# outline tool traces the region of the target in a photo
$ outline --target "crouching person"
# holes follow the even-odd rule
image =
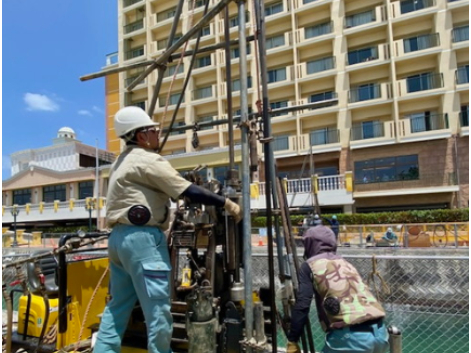
[[[292,311],[292,319],[290,331],[288,335],[287,353],[301,353],[298,343],[308,316],[312,298],[314,297],[321,326],[326,333],[325,344],[321,352],[326,353],[342,352],[347,353],[384,353],[389,349],[387,329],[383,321],[385,311],[363,281],[355,267],[340,256],[336,254],[336,237],[332,230],[323,226],[319,226],[308,229],[304,238],[306,262],[302,264],[299,277],[299,289],[296,303]]]

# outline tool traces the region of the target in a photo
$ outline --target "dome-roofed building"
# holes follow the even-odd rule
[[[69,127],[63,127],[58,130],[56,137],[52,139],[53,145],[36,149],[29,149],[16,152],[11,155],[11,173],[12,177],[16,174],[32,167],[37,166],[57,171],[66,171],[94,167],[96,166],[96,156],[97,152],[96,147],[84,144],[78,140],[75,131]],[[110,164],[115,158],[114,154],[102,149],[98,149],[99,165]]]

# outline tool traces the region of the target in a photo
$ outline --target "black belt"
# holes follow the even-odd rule
[[[350,331],[364,332],[368,332],[372,331],[372,326],[376,324],[380,327],[381,327],[383,323],[383,319],[381,318],[377,318],[379,319],[375,319],[364,322],[359,324],[354,325],[347,327],[351,330]]]

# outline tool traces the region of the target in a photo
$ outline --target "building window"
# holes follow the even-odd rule
[[[237,14],[229,19],[229,27],[234,27],[239,26],[239,17]],[[247,11],[245,14],[245,22],[248,23],[250,18],[250,13]]]
[[[325,57],[327,58],[323,58],[307,62],[306,67],[307,74],[312,74],[332,69],[336,66],[335,65],[334,57]]]
[[[318,129],[310,132],[310,143],[312,146],[328,144],[333,143],[337,143],[338,141],[338,130],[335,128],[329,127],[325,127],[327,128]]]
[[[452,33],[452,40],[454,43],[464,41],[468,41],[469,39],[469,25],[465,25],[467,26],[464,26],[453,28]]]
[[[174,17],[176,13],[176,7],[174,7],[170,9],[162,12],[157,13],[157,22],[165,21],[166,20]]]
[[[416,11],[433,6],[434,6],[433,0],[404,0],[406,1],[401,1],[400,6],[401,10],[401,14],[403,14]]]
[[[285,45],[285,38],[284,34],[280,34],[280,35],[273,36],[268,38],[266,38],[266,50],[272,49],[273,48],[280,47]]]
[[[178,130],[176,131],[172,130],[169,134],[169,136],[173,136],[178,135],[185,134],[185,130]],[[181,127],[186,125],[184,121],[180,121],[173,124],[173,127]]]
[[[440,114],[432,113],[429,111],[418,113],[409,115],[411,130],[412,133],[418,133],[426,131],[432,131],[437,130],[444,129],[448,128],[448,119],[447,114]]]
[[[270,102],[270,106],[271,110],[272,110],[289,107],[288,106],[288,101],[280,101],[276,102]],[[280,112],[278,113],[271,113],[270,116],[273,117],[282,116],[288,114],[288,112]]]
[[[184,66],[182,62],[180,65],[174,65],[168,66],[166,71],[165,72],[164,77],[169,77],[174,75],[177,68],[178,67],[177,75],[184,72]]]
[[[289,148],[289,137],[288,135],[284,135],[282,136],[275,136],[273,142],[273,150],[275,151],[288,150]]]
[[[441,74],[425,73],[407,77],[407,89],[408,93],[421,91],[433,89],[443,87],[442,77]]]
[[[469,65],[458,66],[456,73],[456,83],[458,84],[462,84],[469,83]]]
[[[265,6],[265,16],[268,16],[273,15],[277,13],[279,13],[283,11],[283,2],[278,2],[273,4],[269,4]]]
[[[211,66],[211,56],[209,55],[207,56],[201,57],[196,59],[195,66],[195,68],[200,68],[208,66]]]
[[[212,86],[207,86],[209,87],[203,87],[195,90],[194,93],[194,98],[195,100],[207,98],[212,97]]]
[[[417,36],[405,39],[404,39],[403,43],[404,47],[404,52],[407,53],[427,49],[433,47],[439,46],[439,37],[438,32],[434,34]]]
[[[144,55],[144,46],[143,46],[133,49],[130,50],[125,53],[125,59],[127,60],[138,57]]]
[[[13,205],[24,205],[28,203],[31,203],[31,189],[27,188],[28,189],[23,189],[13,190]]]
[[[286,68],[287,67],[284,67],[282,68],[270,70],[268,72],[268,83],[278,82],[279,81],[283,81],[287,79]]]
[[[351,65],[368,61],[378,59],[378,51],[377,47],[369,47],[371,48],[367,48],[356,50],[355,50],[348,52],[348,65]]]
[[[66,199],[66,186],[65,184],[61,184],[59,185],[47,186],[43,187],[43,201],[46,202],[52,202],[56,200],[63,201],[67,200]]]
[[[460,118],[460,123],[461,127],[468,127],[469,125],[469,105],[464,105],[466,106],[461,106],[461,110],[459,114]]]
[[[372,22],[376,21],[375,17],[375,13],[372,9],[368,11],[352,15],[346,17],[346,27],[349,28],[358,26]]]
[[[381,97],[381,94],[380,85],[371,83],[369,84],[360,85],[350,91],[350,102],[352,103],[356,102],[369,100],[376,99]]]
[[[202,116],[197,118],[197,122],[198,124],[212,122],[214,121],[214,116],[217,116],[217,113],[213,114],[215,115],[206,116]],[[209,130],[214,129],[214,126],[210,125],[208,126],[200,126],[200,130],[202,131],[205,130]]]
[[[330,22],[325,22],[327,23],[323,23],[309,27],[305,27],[305,38],[307,39],[327,34],[332,32],[332,23]]]
[[[354,167],[355,183],[361,184],[394,181],[411,180],[415,180],[419,179],[419,174],[418,155],[406,155],[408,156],[387,157],[355,162]]]
[[[241,87],[241,83],[240,79],[237,79],[232,81],[232,90],[235,91],[240,91]],[[252,86],[252,77],[250,76],[248,77],[247,78],[247,88],[251,88]]]
[[[169,105],[176,105],[178,102],[179,98],[181,94],[179,93],[174,93],[176,94],[172,94],[169,98]],[[159,107],[164,107],[166,103],[167,97],[166,95],[164,96],[159,97]],[[184,97],[183,95],[182,103],[184,103]]]
[[[361,140],[373,138],[384,137],[384,124],[379,121],[364,121],[364,122],[353,124],[352,129],[352,140]]]
[[[239,58],[240,56],[240,52],[239,47],[235,47],[230,50],[230,58],[232,59]],[[247,44],[246,49],[246,54],[249,55],[251,54],[251,48],[250,44]]]
[[[88,181],[84,182],[79,182],[79,186],[78,184],[79,190],[79,196],[78,194],[79,199],[84,199],[88,197],[93,197],[94,191],[93,193],[94,186],[94,182],[92,181]]]

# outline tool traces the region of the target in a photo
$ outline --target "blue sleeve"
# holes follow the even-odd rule
[[[290,342],[297,342],[303,332],[304,326],[307,321],[314,292],[312,277],[312,272],[308,264],[306,262],[301,265],[299,277],[299,289],[298,289],[296,302],[291,313],[291,324],[290,331],[287,337]]]

